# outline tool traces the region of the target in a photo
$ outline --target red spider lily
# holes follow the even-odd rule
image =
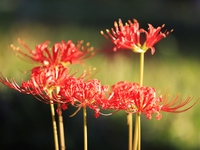
[[[106,85],[102,86],[99,80],[95,79],[93,80],[89,80],[84,82],[80,82],[73,87],[75,87],[74,92],[73,98],[76,100],[72,101],[75,103],[71,105],[73,105],[80,108],[83,107],[88,107],[94,110],[95,112],[95,117],[98,117],[100,114],[100,107],[103,99],[104,100],[106,97],[106,93],[108,89],[108,86]],[[65,87],[64,91],[68,91],[68,87]]]
[[[135,20],[134,18],[132,23],[129,19],[127,24],[126,22],[124,26],[120,18],[117,24],[116,20],[114,23],[114,28],[111,28],[111,33],[110,30],[106,29],[107,35],[102,31],[101,32],[102,35],[107,38],[110,38],[112,42],[117,46],[115,47],[114,48],[114,52],[115,51],[120,48],[130,49],[137,53],[143,53],[147,51],[149,49],[151,49],[151,53],[154,54],[155,50],[154,45],[163,38],[167,36],[169,33],[173,31],[174,30],[168,31],[164,31],[166,32],[162,33],[161,30],[164,26],[164,25],[160,27],[155,28],[150,24],[147,25],[149,26],[148,31],[147,31],[141,28],[140,30],[139,25],[139,24],[136,19]],[[146,37],[146,39],[144,43],[141,43],[141,33],[145,33]]]
[[[123,110],[129,113],[142,113],[148,118],[146,119],[151,119],[153,114],[157,113],[156,119],[161,119],[162,115],[161,116],[160,111],[171,112],[182,112],[187,110],[194,106],[196,102],[190,106],[184,109],[180,110],[182,108],[188,104],[191,100],[190,96],[185,101],[179,100],[178,96],[170,101],[166,98],[163,99],[162,96],[158,97],[157,99],[156,95],[156,91],[154,88],[150,87],[146,87],[144,86],[140,87],[139,84],[130,82],[131,83],[125,82],[119,82],[112,86],[112,91],[110,94],[109,98],[106,104],[105,102],[104,108],[118,110]]]
[[[49,67],[37,68],[33,71],[31,79],[29,82],[25,82],[22,86],[23,87],[32,94],[41,99],[47,101],[47,103],[51,102],[60,103],[62,104],[62,109],[67,109],[67,105],[71,104],[76,107],[82,108],[83,107],[88,107],[94,110],[95,112],[95,116],[98,117],[100,113],[99,105],[101,101],[101,99],[105,99],[105,93],[109,87],[105,86],[101,86],[101,84],[99,80],[92,80],[84,81],[84,77],[88,74],[84,74],[78,78],[65,74],[69,71],[65,68],[61,68],[63,67],[61,65],[60,68]]]
[[[77,78],[68,74],[68,72],[67,68],[66,68],[61,65],[59,68],[55,66],[45,67],[41,68],[39,67],[34,69],[30,81],[26,82],[25,81],[22,85],[23,89],[25,89],[33,95],[38,99],[46,103],[57,103],[62,105],[57,109],[57,113],[63,113],[60,110],[61,107],[64,110],[66,110],[70,104],[74,105],[75,106],[74,104],[78,102],[77,98],[76,96],[78,92],[81,92],[78,90],[84,90],[80,88],[80,85],[84,84],[84,77],[88,74],[86,73],[85,73],[81,76]]]
[[[31,76],[29,81],[23,83],[22,86],[23,88],[28,90],[34,95],[39,95],[42,99],[46,99],[49,100],[54,99],[54,101],[61,102],[59,98],[58,100],[58,94],[60,90],[65,84],[65,82],[66,82],[72,78],[69,75],[68,69],[62,65],[57,65],[59,66],[50,66],[36,67],[32,69],[32,71]],[[56,99],[54,98],[56,95]]]
[[[118,83],[112,86],[112,91],[109,97],[108,102],[106,107],[109,109],[122,110],[123,110],[129,113],[141,113],[145,114],[148,119],[151,119],[152,114],[157,113],[159,116],[160,108],[161,108],[158,104],[160,103],[162,99],[161,97],[157,98],[156,97],[155,95],[156,93],[155,89],[150,87],[140,87],[139,84],[130,82],[131,83],[125,82],[118,82]]]
[[[12,44],[11,43],[11,47],[16,53],[16,55],[20,57],[21,57],[22,55],[24,60],[24,56],[30,60],[33,61],[40,63],[45,66],[50,65],[54,65],[61,64],[65,65],[66,64],[83,63],[82,60],[90,57],[94,55],[93,48],[94,47],[89,47],[90,43],[87,43],[85,47],[83,45],[82,47],[83,41],[79,41],[76,45],[70,40],[66,42],[65,41],[61,41],[61,43],[55,43],[52,48],[50,48],[48,47],[50,43],[49,41],[46,41],[41,44],[37,45],[35,48],[35,50],[33,50],[22,41],[19,38],[18,40],[19,44],[21,44],[28,52],[28,53],[23,51],[18,47],[16,47]]]
[[[56,66],[49,66],[37,67],[33,68],[31,73],[30,80],[22,82],[20,87],[13,79],[9,80],[1,75],[0,78],[0,82],[11,88],[12,88],[22,93],[29,94],[34,96],[41,101],[47,103],[57,103],[62,104],[61,107],[63,109],[67,109],[68,104],[71,104],[76,107],[82,108],[83,107],[89,107],[95,111],[95,116],[98,117],[100,113],[99,105],[101,104],[101,100],[105,98],[105,94],[108,89],[108,86],[102,86],[99,80],[90,80],[84,81],[84,79],[87,75],[87,71],[77,78],[69,74],[68,69],[62,65]]]
[[[31,81],[35,87],[43,87],[45,89],[52,89],[52,87],[56,87],[57,86],[61,87],[64,83],[65,79],[66,80],[69,73],[67,68],[62,65],[59,65],[55,66],[50,66],[36,67],[32,69],[31,77]]]
[[[47,99],[49,100],[44,102],[49,103],[50,103],[50,100],[54,99],[55,95],[59,93],[60,88],[65,85],[66,80],[70,79],[69,78],[69,73],[67,68],[61,65],[57,65],[59,66],[50,66],[36,67],[32,69],[32,72],[30,76],[30,80],[22,82],[21,86],[18,85],[13,78],[9,80],[1,75],[0,78],[0,82],[7,86],[16,90],[22,93],[29,94],[31,94],[37,97],[37,96],[42,98],[43,99]]]

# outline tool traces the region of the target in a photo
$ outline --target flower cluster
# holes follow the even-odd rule
[[[66,65],[67,64],[82,63],[82,60],[93,56],[94,54],[93,50],[95,49],[93,47],[89,47],[90,45],[90,43],[86,43],[86,46],[83,46],[83,41],[79,41],[77,42],[79,43],[75,44],[70,40],[66,41],[68,42],[62,41],[60,42],[62,43],[55,43],[52,48],[50,48],[47,46],[51,43],[48,41],[46,41],[40,44],[35,47],[35,50],[33,50],[28,46],[20,39],[18,39],[19,44],[21,44],[28,52],[29,53],[25,52],[18,47],[16,47],[12,44],[9,46],[13,49],[17,56],[22,57],[24,60],[25,58],[35,62],[40,63],[45,66],[48,66],[60,64]]]
[[[147,51],[149,49],[151,49],[151,54],[154,54],[155,50],[154,45],[163,38],[165,38],[169,33],[173,31],[174,30],[169,31],[161,32],[161,29],[165,26],[163,25],[160,27],[155,28],[150,24],[147,25],[149,26],[148,31],[147,31],[141,28],[139,28],[139,24],[137,20],[135,19],[134,18],[133,22],[130,20],[128,20],[128,23],[123,24],[121,19],[119,19],[118,24],[115,20],[114,24],[114,28],[111,29],[111,31],[107,29],[106,28],[107,35],[102,31],[101,30],[101,34],[110,39],[116,46],[115,48],[114,46],[114,51],[115,51],[120,48],[130,49],[131,50],[137,53],[143,53]],[[141,42],[141,35],[143,32],[146,36],[145,42]]]
[[[183,107],[188,104],[191,100],[190,96],[187,97],[186,100],[182,100],[178,95],[170,100],[168,96],[164,96],[164,99],[162,96],[156,97],[156,92],[155,88],[143,86],[133,82],[130,83],[122,81],[117,83],[113,85],[107,103],[104,103],[103,108],[117,110],[123,110],[128,113],[139,113],[137,114],[143,113],[149,120],[155,112],[157,114],[156,118],[159,120],[162,116],[160,111],[169,112],[182,112],[187,110],[194,106],[196,103],[195,101],[191,106],[184,108]],[[136,53],[145,53],[149,49],[151,50],[151,54],[154,54],[155,50],[154,45],[159,41],[164,38],[174,30],[169,31],[161,32],[161,29],[165,26],[163,25],[155,28],[150,24],[148,24],[148,30],[143,30],[145,29],[139,27],[139,22],[135,19],[133,19],[133,22],[128,19],[128,23],[123,24],[121,19],[119,19],[118,24],[115,20],[114,24],[114,28],[111,28],[111,31],[106,28],[107,35],[101,30],[101,34],[105,37],[109,39],[115,44],[114,51],[121,48],[131,50]],[[142,42],[142,34],[146,35],[145,36],[145,40],[146,41]],[[139,68],[142,70],[144,68]]]
[[[148,24],[148,30],[139,27],[139,22],[134,18],[132,23],[129,19],[127,23],[123,24],[120,18],[118,22],[114,21],[114,28],[111,28],[111,31],[107,29],[105,34],[102,30],[100,34],[109,39],[115,44],[114,51],[118,49],[127,49],[140,54],[139,83],[122,81],[115,83],[109,90],[109,85],[102,85],[99,79],[91,79],[91,69],[86,70],[77,77],[75,76],[76,72],[72,74],[68,67],[69,65],[77,63],[84,64],[83,60],[94,56],[94,48],[90,46],[90,42],[83,46],[83,41],[79,41],[76,45],[70,40],[56,43],[51,47],[49,47],[50,42],[46,41],[36,46],[33,50],[20,39],[17,40],[23,48],[15,47],[12,43],[10,46],[15,54],[22,59],[37,63],[31,70],[29,78],[27,81],[22,81],[21,85],[17,84],[14,78],[9,79],[5,77],[0,73],[0,82],[9,87],[23,93],[32,95],[41,101],[50,105],[54,135],[54,139],[55,149],[58,150],[58,135],[55,114],[54,104],[57,104],[58,124],[59,122],[60,145],[61,149],[65,148],[65,143],[62,110],[67,110],[69,105],[76,107],[78,109],[70,116],[74,116],[83,107],[84,150],[87,150],[87,133],[86,112],[86,108],[92,109],[96,118],[100,116],[102,110],[110,110],[115,112],[122,111],[126,112],[128,115],[127,119],[129,128],[129,150],[132,150],[132,114],[136,114],[135,126],[134,149],[140,150],[140,139],[141,135],[140,130],[140,114],[143,114],[147,119],[151,119],[154,114],[156,114],[156,119],[160,120],[162,116],[161,112],[169,112],[176,113],[183,112],[193,107],[197,101],[196,101],[188,106],[192,99],[189,95],[184,101],[179,95],[170,99],[168,95],[161,95],[157,96],[155,88],[146,86],[143,85],[144,53],[150,48],[152,56],[155,51],[154,45],[174,30],[162,32],[161,31],[164,27],[164,25],[155,28],[150,24]]]
[[[130,82],[130,83],[122,81],[117,83],[112,86],[110,92],[107,85],[101,85],[100,81],[96,79],[84,79],[87,75],[87,71],[79,77],[75,77],[74,74],[70,75],[67,65],[77,63],[83,64],[84,59],[94,56],[93,47],[89,47],[89,42],[83,47],[83,41],[79,41],[76,45],[70,40],[66,42],[61,40],[61,43],[55,43],[52,48],[49,48],[49,41],[46,41],[36,46],[34,50],[33,50],[18,38],[18,42],[27,50],[26,52],[11,44],[11,48],[13,49],[17,56],[39,63],[39,65],[31,69],[30,80],[22,82],[21,87],[16,83],[14,79],[8,79],[1,75],[0,76],[0,82],[9,87],[26,94],[31,94],[40,100],[46,103],[57,103],[61,104],[63,109],[67,109],[68,105],[72,105],[79,108],[84,107],[88,107],[94,110],[97,118],[100,114],[100,108],[109,109],[118,111],[122,110],[128,113],[143,113],[149,120],[155,112],[157,114],[156,118],[160,120],[161,116],[160,111],[171,112],[181,112],[190,109],[194,104],[180,111],[181,108],[190,102],[191,98],[189,97],[184,101],[180,100],[178,96],[171,100],[167,97],[163,98],[162,96],[156,97],[156,92],[155,88],[143,86],[136,83]],[[138,53],[143,53],[150,49],[152,54],[155,52],[154,45],[156,43],[168,35],[172,31],[166,31],[162,33],[161,30],[165,25],[155,28],[150,24],[148,24],[149,27],[147,31],[139,27],[139,23],[134,18],[133,22],[129,21],[124,26],[122,22],[119,18],[119,22],[114,22],[114,28],[111,29],[112,33],[107,29],[106,31],[108,36],[102,31],[101,32],[106,38],[110,38],[115,45],[116,45],[115,50],[118,48],[123,48],[130,49]],[[143,43],[140,41],[142,32],[146,35],[146,39]]]
[[[142,86],[142,88],[139,84],[132,82],[126,82],[122,81],[124,82],[119,82],[112,86],[112,91],[110,94],[109,100],[109,104],[108,108],[116,110],[117,109],[123,110],[127,112],[128,113],[141,113],[145,114],[148,119],[151,119],[151,117],[153,113],[157,113],[158,114],[157,117],[160,116],[160,112],[161,108],[159,104],[162,100],[162,97],[160,97],[156,98],[156,91],[154,88]]]
[[[185,100],[179,99],[179,95],[173,99],[169,100],[169,97],[165,96],[164,99],[161,94],[159,97],[156,97],[156,89],[151,87],[144,86],[140,86],[138,83],[121,81],[113,85],[110,93],[109,96],[107,103],[104,104],[104,108],[108,109],[117,110],[123,110],[128,113],[138,113],[138,114],[142,113],[148,118],[146,119],[151,119],[153,114],[155,113],[157,114],[156,119],[160,120],[162,116],[160,112],[160,111],[169,112],[174,112],[174,113],[178,112],[182,112],[187,110],[191,108],[195,103],[192,105],[184,109],[180,110],[180,108],[181,108],[190,102],[191,98],[190,96]]]
[[[87,106],[95,111],[95,116],[99,116],[99,104],[101,99],[105,97],[105,93],[109,86],[102,86],[99,80],[86,80],[85,78],[88,74],[87,70],[79,77],[75,77],[74,74],[70,75],[66,64],[70,64],[79,63],[83,64],[82,60],[90,57],[94,55],[93,47],[89,47],[89,43],[87,43],[85,47],[82,45],[83,41],[81,41],[76,45],[69,40],[68,42],[55,43],[51,49],[48,48],[49,41],[43,43],[36,46],[35,50],[31,50],[24,42],[18,39],[19,43],[27,49],[30,54],[25,53],[17,47],[11,46],[16,53],[17,56],[23,56],[28,59],[40,64],[40,65],[35,67],[31,69],[30,80],[22,82],[21,87],[16,83],[14,79],[9,80],[2,75],[0,77],[0,82],[7,86],[16,90],[22,93],[31,94],[40,100],[46,103],[57,103],[61,104],[63,109],[67,109],[67,105],[71,104],[77,107],[85,107]]]

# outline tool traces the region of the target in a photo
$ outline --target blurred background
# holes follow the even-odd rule
[[[17,42],[17,38],[21,38],[32,49],[37,45],[47,40],[51,41],[52,45],[56,42],[72,40],[76,43],[79,39],[90,43],[98,52],[93,58],[86,60],[85,66],[76,65],[71,67],[80,70],[89,66],[97,68],[99,71],[95,78],[101,80],[102,84],[107,84],[111,85],[121,80],[138,82],[139,78],[139,55],[128,51],[122,51],[112,52],[113,44],[101,35],[99,31],[112,28],[114,22],[120,18],[125,22],[129,19],[136,18],[139,22],[141,27],[147,29],[147,24],[150,23],[155,27],[166,24],[165,28],[168,30],[175,29],[166,39],[164,39],[155,45],[156,51],[153,57],[148,50],[145,55],[144,85],[156,88],[158,94],[166,93],[170,93],[171,97],[176,96],[179,92],[185,100],[188,95],[192,95],[194,101],[199,98],[200,52],[199,44],[200,26],[200,0],[135,0],[101,0],[101,1],[89,0],[0,0],[0,69],[4,76],[9,78],[14,77],[19,84],[28,77],[30,70],[33,65],[26,62],[14,56],[9,47],[10,44],[20,46]],[[51,119],[49,105],[42,103],[31,96],[22,94],[1,85],[0,92],[0,116],[1,120],[0,127],[0,145],[2,150],[20,149],[21,150],[52,150],[54,149]],[[154,116],[150,121],[142,116],[142,150],[155,150],[159,149],[168,150],[200,150],[200,103],[197,103],[193,108],[186,112],[179,114],[163,113],[162,119],[158,122]],[[119,112],[111,116],[101,116],[96,119],[93,111],[88,110],[88,130],[89,150],[123,150],[128,149],[128,132],[126,116],[125,112]],[[66,145],[68,150],[83,150],[82,110],[73,117],[68,117],[77,110],[70,108],[63,112],[65,127]]]

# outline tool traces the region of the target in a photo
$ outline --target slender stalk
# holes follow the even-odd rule
[[[141,121],[140,116],[142,115],[138,114],[136,115],[138,122],[138,150],[142,149],[141,148]]]
[[[140,150],[141,148],[141,123],[140,114],[136,114],[135,128],[134,137],[134,141],[133,150]],[[140,65],[139,78],[139,82],[140,86],[143,86],[144,66],[144,53],[140,53]]]
[[[128,128],[129,126],[128,130],[129,128],[129,139],[128,144],[129,148],[127,149],[132,150],[132,135],[133,131],[131,130],[133,130],[132,117],[133,116],[132,113],[128,113],[128,117],[127,115],[128,119],[127,117],[128,121],[127,124],[128,122]]]
[[[55,113],[54,104],[52,103],[51,102],[50,106],[52,118],[53,132],[54,136],[54,140],[55,150],[59,150],[58,135],[57,130],[57,126],[55,117]]]
[[[144,74],[143,76],[144,72],[144,53],[140,53],[140,67],[139,78],[139,82],[140,86],[143,86],[143,78]]]
[[[138,144],[138,122],[137,115],[139,114],[136,114],[135,127],[134,136],[133,149],[133,150],[137,150]]]
[[[60,106],[62,104],[58,104],[58,109],[60,109],[58,115],[59,128],[60,142],[60,146],[61,150],[65,150],[66,148],[65,141],[64,126],[62,112],[62,110]]]
[[[87,150],[88,148],[88,146],[87,143],[88,145],[87,141],[88,143],[87,138],[87,118],[86,107],[83,107],[83,123],[84,137],[84,150]]]

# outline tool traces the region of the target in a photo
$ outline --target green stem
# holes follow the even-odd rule
[[[133,131],[132,127],[133,129],[132,118],[132,113],[128,113],[128,114],[127,118],[128,116],[127,120],[128,119],[129,133],[129,140],[128,142],[129,148],[127,149],[132,150],[132,131],[133,133],[132,129]]]
[[[54,136],[54,140],[55,150],[59,150],[58,138],[57,127],[55,116],[55,111],[53,102],[52,104],[51,102],[50,106],[52,118],[53,132]]]
[[[87,150],[88,148],[87,141],[88,143],[87,138],[87,118],[86,107],[83,107],[83,123],[84,137],[84,150]]]
[[[140,114],[138,114],[136,115],[138,127],[138,150],[142,149],[141,148],[141,123]]]
[[[134,137],[134,141],[133,150],[140,150],[141,148],[141,122],[140,113],[138,114],[136,114],[135,128]],[[140,53],[140,65],[139,78],[139,82],[140,86],[143,86],[144,66],[144,53]]]
[[[62,110],[60,106],[62,104],[58,104],[58,109],[60,109],[59,112],[61,113],[58,114],[59,128],[60,142],[60,146],[61,150],[66,150],[65,140],[64,127],[63,118],[62,114]]]
[[[143,81],[144,67],[144,53],[140,53],[140,68],[139,81],[140,86],[143,86]]]
[[[137,118],[138,114],[136,114],[135,127],[134,136],[133,149],[133,150],[137,150],[138,142],[138,116]]]

